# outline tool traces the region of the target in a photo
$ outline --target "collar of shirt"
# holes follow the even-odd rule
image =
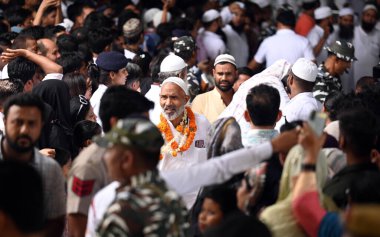
[[[280,29],[278,30],[277,30],[276,34],[295,34],[295,32],[293,30],[289,29]]]
[[[46,75],[43,79],[42,81],[49,80],[53,79],[62,80],[63,76],[63,74],[59,73],[48,73],[50,74],[46,74]]]
[[[278,135],[278,131],[274,129],[251,129],[246,133],[244,134],[242,138],[243,144],[246,148],[247,147],[255,145],[258,145],[271,140]]]
[[[299,100],[300,100],[308,98],[313,98],[314,100],[313,92],[304,92],[300,93],[293,97],[289,102],[290,104],[292,101]]]
[[[326,82],[327,80],[327,82],[332,81],[330,80],[337,77],[332,76],[326,69],[323,63],[319,65],[318,70],[318,75],[322,81]]]

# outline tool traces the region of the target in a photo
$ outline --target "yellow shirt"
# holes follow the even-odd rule
[[[226,107],[221,97],[221,96],[216,88],[213,89],[213,90],[206,93],[201,94],[195,97],[192,103],[191,109],[192,109],[194,113],[203,114],[208,120],[211,124],[218,119],[219,115],[223,112]]]

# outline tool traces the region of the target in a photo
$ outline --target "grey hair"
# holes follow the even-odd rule
[[[181,73],[185,72],[186,68],[185,66],[184,68],[179,70],[168,72],[162,72],[158,73],[159,82],[161,83],[166,79],[170,77],[180,77],[181,79]]]

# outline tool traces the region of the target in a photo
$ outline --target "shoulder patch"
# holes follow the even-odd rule
[[[72,190],[77,196],[82,197],[89,195],[92,193],[95,181],[94,179],[92,180],[82,180],[75,176],[74,177],[73,179]]]

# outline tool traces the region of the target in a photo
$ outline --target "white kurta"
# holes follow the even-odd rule
[[[94,113],[97,117],[97,123],[102,126],[102,123],[100,119],[99,112],[100,105],[100,101],[103,95],[107,89],[107,86],[103,85],[105,84],[100,84],[97,90],[95,91],[90,99],[91,107],[92,105]]]
[[[374,66],[378,64],[380,60],[379,56],[380,52],[380,30],[375,29],[369,34],[364,31],[360,26],[355,27],[353,43],[355,50],[355,55],[358,60],[353,62],[353,69],[355,84],[361,77],[366,76],[372,76],[372,71]]]
[[[213,32],[207,31],[201,31],[197,39],[197,40],[201,41],[199,45],[203,45],[204,48],[200,49],[204,51],[205,52],[201,52],[201,55],[205,58],[200,58],[200,60],[207,60],[213,61],[217,56],[226,52],[226,46],[220,35],[217,34]]]
[[[193,142],[188,150],[182,153],[178,153],[176,157],[174,157],[169,154],[163,154],[163,159],[159,161],[158,168],[161,171],[166,171],[182,169],[188,167],[198,164],[207,160],[207,151],[206,147],[207,141],[207,134],[210,124],[205,116],[194,113],[197,127],[197,131]],[[196,189],[182,196],[185,202],[187,207],[190,208],[194,203],[198,193],[198,189]],[[174,137],[178,137],[180,134],[174,127],[170,122],[168,122]],[[179,139],[177,141],[179,144]]]
[[[160,101],[160,93],[161,89],[159,85],[152,84],[150,89],[145,95],[146,98],[153,102],[154,102],[154,106],[153,110],[150,110],[149,113],[150,120],[155,124],[157,125],[159,123],[160,119],[161,110]]]
[[[314,110],[319,111],[323,108],[322,107],[321,103],[313,97],[313,93],[311,92],[306,92],[298,94],[289,101],[283,110],[283,115],[289,123],[290,122],[297,120],[301,120],[305,121],[309,119],[310,113]]]
[[[240,34],[237,33],[230,25],[226,25],[222,30],[226,34],[227,40],[227,48],[229,49],[229,53],[234,57],[236,61],[237,67],[243,67],[247,65],[249,54],[249,47],[247,42],[247,38],[244,32]]]
[[[312,48],[307,38],[296,34],[293,30],[287,29],[279,29],[274,36],[269,37],[263,41],[254,57],[255,61],[261,64],[265,62],[268,68],[278,60],[283,59],[292,64],[298,59],[302,57],[312,60],[315,59]]]

